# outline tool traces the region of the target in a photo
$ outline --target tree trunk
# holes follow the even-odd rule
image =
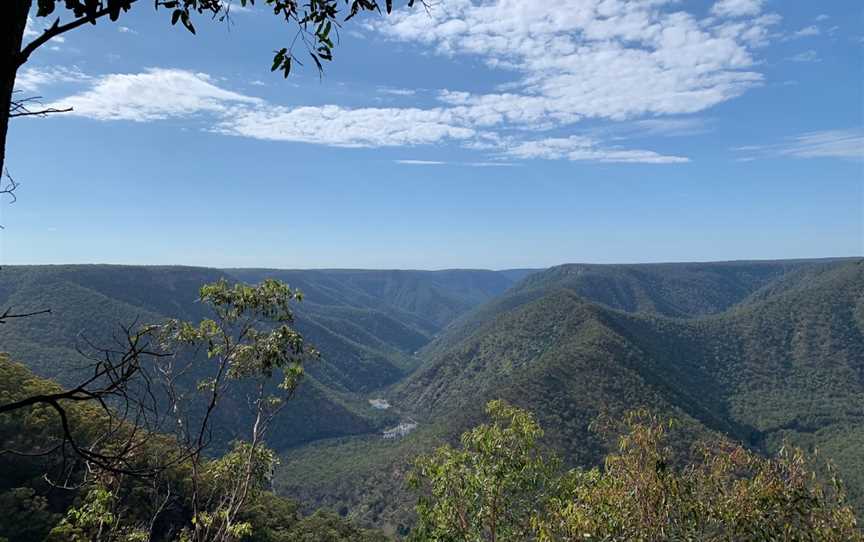
[[[19,55],[22,45],[23,35],[26,27],[27,17],[32,4],[32,0],[0,0],[0,49],[0,93],[0,176],[5,170],[5,154],[11,104],[16,76],[19,65]]]

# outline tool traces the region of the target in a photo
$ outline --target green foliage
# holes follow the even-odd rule
[[[281,71],[287,79],[293,64],[302,64],[295,54],[294,44],[299,42],[319,70],[323,70],[323,62],[333,60],[337,30],[340,26],[362,12],[380,12],[381,8],[375,0],[318,0],[306,3],[295,0],[262,0],[270,12],[292,28],[302,39],[293,38],[290,46],[279,49],[274,55],[271,71]],[[98,19],[107,16],[113,21],[117,21],[122,13],[128,12],[136,0],[37,0],[37,17],[48,17],[53,15],[58,3],[71,12],[74,18],[96,24]],[[179,23],[192,34],[196,33],[194,21],[196,15],[222,21],[230,16],[231,2],[226,0],[156,0],[155,7],[169,11],[171,25]],[[240,7],[254,6],[255,0],[239,0]],[[391,12],[393,5],[392,0],[387,0],[385,6],[387,13]],[[49,30],[60,34],[67,29],[63,28]],[[416,0],[407,0],[406,4],[411,8]]]
[[[517,542],[528,538],[531,527],[530,522],[537,503],[547,488],[555,462],[545,460],[536,453],[536,442],[543,432],[530,414],[500,401],[491,401],[486,410],[493,423],[475,428],[462,436],[460,450],[445,445],[430,456],[419,458],[409,483],[422,493],[417,508],[417,525],[412,533],[412,539],[417,541],[492,540]]]
[[[125,525],[121,523],[122,518],[116,513],[117,497],[110,491],[103,487],[95,486],[87,492],[81,505],[70,508],[63,519],[50,533],[45,542],[149,542],[150,534],[144,526]]]
[[[178,542],[177,536],[194,523],[190,503],[193,486],[188,462],[162,472],[158,478],[151,480],[109,475],[90,480],[84,488],[64,490],[49,486],[43,478],[61,459],[51,454],[31,457],[6,453],[0,456],[0,538],[16,542]],[[256,542],[285,542],[301,540],[311,542],[379,542],[385,539],[380,533],[364,530],[333,514],[323,512],[307,516],[301,513],[299,504],[268,492],[276,459],[272,451],[262,446],[251,448],[248,443],[237,442],[228,454],[203,462],[200,490],[212,504],[202,510],[202,521],[223,521],[225,517],[222,498],[237,477],[251,472],[250,490],[231,526],[234,538]],[[0,415],[0,441],[3,447],[19,450],[40,450],[51,444],[57,421],[50,411],[34,407],[29,412]],[[56,390],[59,386],[35,376],[22,365],[0,355],[0,399],[14,400],[30,393]],[[67,409],[77,431],[98,433],[101,418],[84,404],[73,404]],[[143,459],[176,455],[171,438],[149,439],[140,454]]]
[[[775,458],[766,458],[725,441],[700,448],[700,461],[677,467],[667,442],[670,424],[644,410],[628,412],[619,424],[618,451],[607,456],[603,469],[574,469],[556,477],[536,448],[536,438],[543,433],[528,413],[496,400],[486,406],[493,423],[481,425],[463,434],[461,449],[443,447],[429,457],[420,459],[412,483],[423,491],[417,505],[418,523],[411,535],[414,540],[455,542],[514,541],[564,542],[580,540],[654,542],[686,540],[714,542],[753,540],[848,542],[864,540],[836,476],[827,484],[821,483],[808,466],[807,457],[799,450],[784,450]]]
[[[633,313],[651,313],[669,317],[690,318],[720,313],[745,299],[756,291],[792,273],[819,264],[811,260],[782,260],[758,262],[725,262],[666,264],[610,265],[570,264],[554,267],[531,276],[514,292],[547,291],[554,289],[569,289],[585,299],[611,308]]]
[[[198,497],[204,504],[191,519],[193,528],[188,530],[193,531],[197,528],[203,528],[209,533],[223,533],[225,540],[241,540],[249,537],[255,531],[251,521],[239,519],[242,510],[251,502],[255,501],[270,485],[273,469],[278,462],[273,451],[263,446],[239,441],[233,444],[233,448],[222,457],[207,462],[204,467],[198,490],[203,494]],[[209,535],[215,539],[217,534]]]
[[[360,528],[330,512],[320,510],[308,516],[303,516],[299,511],[297,504],[269,493],[261,493],[244,512],[242,518],[254,526],[248,542],[382,542],[386,540],[382,533]]]
[[[73,492],[54,492],[46,480],[63,474],[63,459],[55,453],[39,453],[53,449],[62,434],[59,419],[52,409],[39,405],[23,411],[0,414],[0,449],[5,450],[0,455],[0,524],[0,536],[16,542],[41,542],[53,526],[61,519],[63,511],[71,504]],[[53,393],[61,389],[56,384],[36,377],[22,364],[11,361],[7,355],[0,353],[0,403],[12,402],[37,394]],[[70,423],[83,436],[97,434],[96,424],[103,419],[98,412],[83,405],[71,405],[67,412]]]
[[[45,496],[37,494],[35,489],[31,487],[16,487],[0,493],[0,515],[3,519],[0,523],[0,541],[7,540],[25,542],[30,541],[43,540],[47,531],[62,517],[59,513],[52,511],[48,500]]]
[[[164,385],[164,396],[149,396],[155,401],[170,401],[164,408],[176,422],[169,438],[158,435],[147,436],[149,428],[131,427],[131,417],[112,425],[107,421],[108,411],[83,402],[70,412],[75,416],[94,409],[97,415],[83,423],[70,426],[72,440],[92,426],[98,435],[90,446],[98,453],[118,445],[129,450],[123,464],[133,465],[150,457],[167,467],[144,479],[127,479],[108,468],[75,468],[63,474],[71,479],[83,478],[81,501],[67,510],[64,519],[50,534],[52,540],[119,542],[147,541],[158,533],[179,532],[180,540],[233,542],[252,535],[253,524],[237,519],[243,508],[269,486],[276,456],[261,443],[273,414],[283,400],[268,396],[266,385],[278,370],[281,374],[280,387],[290,396],[302,375],[302,361],[314,351],[305,346],[301,333],[294,330],[291,303],[302,297],[279,281],[267,280],[256,286],[240,285],[230,286],[222,280],[201,287],[198,301],[213,313],[196,324],[176,319],[151,327],[159,337],[161,349],[174,355],[156,358],[143,384],[151,388]],[[256,412],[249,442],[238,442],[222,458],[210,459],[203,455],[210,442],[211,415],[235,386],[249,380],[258,381],[254,404]],[[187,391],[174,374],[194,376],[203,395],[203,414],[196,413],[196,403],[187,399]],[[12,424],[28,421],[31,414],[42,414],[43,407],[39,406],[2,417]],[[171,529],[156,529],[156,522],[166,511],[170,506],[174,516]],[[206,351],[206,360],[194,355],[178,355],[177,348],[185,346]],[[38,418],[37,424],[49,424],[58,413],[49,409],[47,419]],[[140,437],[126,445],[126,436],[140,431]],[[52,456],[50,449],[35,456]],[[18,371],[26,379],[26,372]]]
[[[292,394],[303,375],[303,360],[310,356],[318,356],[316,350],[306,347],[302,335],[292,327],[294,317],[289,303],[302,300],[302,294],[271,278],[255,286],[240,284],[231,285],[224,279],[200,287],[199,301],[213,310],[216,319],[206,318],[196,324],[172,318],[160,326],[160,339],[164,350],[171,351],[179,345],[203,347],[208,358],[216,360],[218,369],[214,373],[198,382],[198,390],[216,393],[216,388],[225,384],[226,379],[271,378],[277,370],[281,375],[279,387]],[[255,326],[270,325],[272,329],[260,330]]]
[[[766,458],[740,447],[723,442],[701,447],[701,461],[676,468],[666,442],[668,425],[645,411],[636,411],[625,416],[617,453],[607,456],[603,470],[573,470],[563,477],[557,494],[549,499],[544,510],[533,522],[540,542],[591,540],[649,542],[671,540],[697,540],[707,542],[733,542],[743,540],[764,540],[846,542],[864,539],[857,527],[855,516],[845,497],[840,481],[833,476],[828,484],[821,483],[809,468],[808,460],[800,449],[783,449],[775,458]]]
[[[567,463],[587,465],[600,463],[609,444],[586,429],[598,413],[618,414],[641,405],[681,420],[675,439],[684,445],[713,432],[724,433],[765,453],[777,453],[785,439],[810,449],[828,447],[840,473],[853,484],[849,493],[862,511],[858,481],[864,455],[854,453],[864,418],[859,399],[864,395],[864,330],[853,309],[864,299],[864,266],[853,260],[804,265],[749,295],[739,295],[740,303],[709,317],[670,318],[648,313],[633,314],[590,303],[570,288],[560,289],[558,274],[546,290],[537,282],[543,274],[535,275],[502,299],[513,299],[515,304],[487,321],[461,341],[459,328],[439,338],[429,362],[403,383],[395,400],[461,431],[475,423],[483,401],[499,396],[533,412],[548,430],[544,441],[561,452]],[[530,282],[539,294],[525,303],[521,293]],[[579,275],[569,277],[576,289]]]
[[[302,295],[278,280],[268,279],[254,286],[240,283],[232,285],[223,279],[203,286],[199,290],[199,302],[210,309],[212,316],[193,323],[172,319],[159,326],[158,333],[163,350],[175,353],[165,361],[158,359],[156,374],[168,375],[164,382],[168,388],[169,408],[176,423],[176,441],[182,457],[189,457],[191,485],[190,496],[191,525],[183,528],[181,539],[197,542],[234,542],[252,534],[252,524],[237,519],[243,507],[269,484],[276,460],[273,452],[264,446],[263,439],[274,416],[294,392],[302,377],[304,359],[318,354],[305,345],[302,335],[293,328],[294,318],[291,303],[302,299]],[[243,384],[253,385],[248,401],[254,411],[247,442],[234,442],[231,450],[219,459],[207,461],[203,454],[212,431],[212,416],[232,390],[239,393]],[[194,374],[198,379],[196,388],[203,395],[200,414],[195,413],[195,405],[183,400],[184,390],[177,385],[174,374]],[[193,352],[185,363],[176,361],[177,349],[184,346],[206,352],[205,369],[198,370]],[[278,373],[282,396],[272,395],[268,383]]]
[[[204,479],[210,490],[215,493],[220,493],[235,479],[244,475],[248,472],[251,478],[250,491],[253,496],[266,489],[270,484],[273,470],[278,461],[273,451],[263,446],[252,447],[249,443],[241,441],[235,441],[232,450],[221,457],[208,463],[204,475]]]

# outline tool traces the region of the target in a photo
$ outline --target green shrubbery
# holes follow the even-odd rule
[[[656,542],[677,541],[731,542],[740,541],[804,541],[849,542],[863,539],[837,477],[824,482],[810,470],[807,457],[799,450],[784,449],[774,458],[765,458],[741,447],[722,442],[701,446],[696,461],[677,466],[667,440],[669,424],[643,410],[629,413],[619,424],[618,451],[607,456],[603,468],[570,470],[562,474],[554,474],[555,459],[544,458],[536,446],[542,430],[529,413],[495,400],[486,409],[493,421],[463,434],[460,448],[445,446],[418,460],[411,483],[420,493],[417,509],[418,521],[411,538],[418,542],[540,541],[551,542],[580,540]]]

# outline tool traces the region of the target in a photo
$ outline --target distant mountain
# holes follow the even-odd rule
[[[518,282],[528,276],[541,271],[541,269],[529,268],[519,268],[517,269],[507,269],[498,271],[498,273],[506,277],[514,282]]]
[[[0,270],[0,305],[29,310],[51,307],[52,315],[0,326],[0,346],[41,375],[72,383],[81,359],[75,349],[82,331],[97,344],[109,340],[118,323],[157,321],[169,316],[199,319],[201,307],[194,301],[200,284],[221,278],[254,282],[273,276],[301,289],[307,296],[297,309],[298,327],[323,353],[322,361],[309,365],[309,377],[271,434],[270,442],[284,457],[276,482],[279,490],[317,506],[325,505],[364,521],[398,531],[410,516],[410,497],[403,485],[410,459],[459,434],[482,419],[482,406],[490,398],[504,398],[535,413],[546,430],[545,445],[558,450],[569,464],[596,464],[606,451],[607,442],[587,429],[598,413],[616,414],[640,405],[683,420],[676,438],[683,447],[701,436],[719,432],[761,451],[774,452],[784,441],[820,450],[837,464],[859,509],[864,511],[864,321],[864,264],[861,259],[814,260],[626,265],[568,264],[540,271],[522,270],[499,271],[229,270],[174,267],[74,266],[8,267]],[[384,441],[379,432],[408,418],[420,422],[416,430],[403,439]],[[226,440],[239,429],[234,418],[220,421]],[[381,397],[393,406],[387,410],[372,409],[367,400]]]
[[[556,288],[570,289],[585,299],[627,312],[650,312],[672,317],[695,317],[718,313],[739,302],[756,290],[797,269],[812,266],[813,261],[787,261],[690,263],[622,265],[597,265],[573,264],[560,266],[532,276],[521,284],[519,290],[526,291],[538,288],[546,291]]]
[[[672,317],[691,318],[720,312],[743,300],[754,292],[793,271],[819,263],[829,263],[837,260],[778,260],[780,261],[644,264],[566,264],[528,274],[504,295],[466,314],[452,326],[451,333],[437,344],[451,344],[472,332],[501,313],[541,297],[556,289],[566,289],[589,301],[627,312],[646,312]]]
[[[279,278],[305,293],[305,301],[297,305],[297,326],[323,354],[321,361],[309,364],[309,377],[292,405],[281,418],[286,431],[274,431],[271,445],[282,448],[322,438],[370,432],[390,422],[388,414],[371,410],[366,402],[368,392],[394,383],[411,371],[418,362],[413,353],[423,347],[454,318],[505,291],[513,282],[506,275],[484,270],[420,271],[315,270],[311,271],[259,270],[225,270],[172,266],[63,265],[59,266],[11,266],[0,269],[0,307],[14,306],[17,312],[50,308],[52,313],[0,326],[0,349],[28,364],[37,374],[68,384],[75,382],[85,361],[75,348],[90,341],[98,345],[109,344],[119,325],[136,322],[156,322],[172,317],[194,320],[203,317],[202,308],[196,301],[200,285],[223,278],[232,281],[257,282],[267,277]],[[226,440],[236,436],[234,424],[226,422],[223,433]]]
[[[598,413],[618,413],[642,405],[683,420],[679,437],[683,443],[717,431],[762,451],[775,452],[784,440],[810,448],[818,447],[836,462],[859,509],[864,503],[864,428],[864,263],[860,260],[817,261],[599,266],[565,265],[532,275],[505,293],[454,323],[422,352],[422,366],[390,391],[388,398],[396,409],[421,421],[418,432],[395,444],[365,437],[317,444],[286,455],[285,472],[314,472],[318,476],[282,481],[282,489],[331,506],[347,506],[366,521],[398,525],[406,510],[401,501],[410,499],[397,481],[412,456],[442,440],[450,440],[480,420],[485,401],[502,397],[535,413],[547,431],[546,444],[558,450],[570,464],[593,464],[602,457],[606,443],[587,428]],[[331,471],[316,470],[316,457],[325,457]]]
[[[440,329],[456,317],[502,293],[529,271],[446,270],[438,271],[388,270],[292,270],[239,269],[226,271],[236,277],[247,282],[257,282],[266,277],[276,278],[298,287],[305,292],[311,303],[329,306],[347,306],[385,311],[399,317],[411,316]]]

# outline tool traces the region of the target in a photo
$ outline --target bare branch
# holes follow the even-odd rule
[[[0,314],[0,324],[5,324],[7,319],[24,318],[43,314],[47,314],[51,313],[51,309],[46,309],[25,313],[12,313],[12,307],[8,307],[3,314]]]
[[[11,175],[6,168],[1,179],[0,177],[0,195],[4,194],[9,195],[11,199],[10,203],[15,203],[17,199],[15,192],[19,186],[19,184]],[[1,225],[0,229],[2,229]]]
[[[70,112],[74,109],[71,107],[60,109],[50,107],[36,110],[32,110],[27,106],[32,103],[41,104],[41,96],[33,96],[17,100],[11,100],[10,107],[9,118],[13,118],[31,116],[38,116],[43,117],[49,114]]]
[[[126,350],[100,349],[100,358],[78,350],[91,360],[97,361],[90,376],[73,388],[53,393],[38,394],[16,401],[0,405],[0,415],[42,404],[57,413],[60,423],[60,443],[51,450],[60,450],[63,458],[62,472],[70,473],[67,461],[70,456],[84,462],[85,466],[105,472],[139,477],[152,475],[156,470],[185,461],[185,457],[160,458],[161,466],[142,466],[135,463],[138,453],[158,428],[158,413],[154,406],[156,402],[149,384],[149,376],[143,364],[144,359],[166,357],[167,353],[151,349],[148,341],[152,326],[134,333],[124,326]],[[100,434],[85,445],[79,441],[80,435],[73,425],[66,407],[70,403],[95,403],[101,426]],[[9,449],[6,453],[22,454]],[[9,316],[13,316],[8,308],[6,312]],[[68,485],[68,478],[62,485]]]

